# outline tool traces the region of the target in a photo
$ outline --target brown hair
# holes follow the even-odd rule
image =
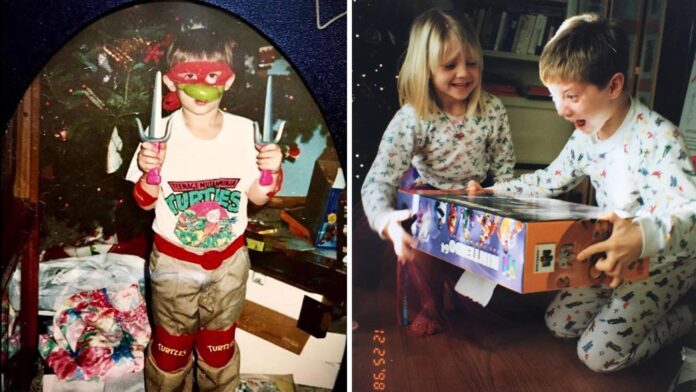
[[[540,59],[540,78],[546,84],[559,81],[576,81],[593,84],[603,89],[616,73],[622,73],[626,79],[628,70],[628,54],[629,44],[627,35],[617,20],[604,18],[594,14],[582,14],[570,18],[564,21],[557,32],[545,46]]]
[[[234,50],[236,44],[230,37],[220,36],[216,32],[205,29],[192,30],[182,33],[173,41],[168,50],[167,55],[167,62],[170,68],[179,63],[196,60],[209,61],[222,61],[232,66]]]

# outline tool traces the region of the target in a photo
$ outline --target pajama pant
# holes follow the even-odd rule
[[[151,292],[154,325],[153,340],[148,348],[145,367],[146,391],[191,391],[193,382],[192,368],[194,363],[193,348],[197,353],[197,383],[201,391],[234,391],[239,383],[240,352],[234,338],[234,329],[241,312],[246,292],[246,283],[250,264],[247,247],[242,247],[215,269],[207,270],[195,263],[179,260],[163,253],[154,247],[150,258]]]
[[[687,306],[676,302],[693,286],[696,279],[696,260],[685,258],[667,262],[652,258],[649,278],[644,281],[623,283],[616,289],[601,287],[561,290],[548,308],[545,319],[548,327],[554,335],[564,338],[580,338],[577,345],[578,357],[592,370],[598,372],[616,371],[639,363],[654,355],[661,347],[674,341],[691,330],[694,324],[694,317]]]

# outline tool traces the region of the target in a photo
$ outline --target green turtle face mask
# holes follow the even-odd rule
[[[193,98],[197,100],[207,102],[217,100],[221,98],[224,91],[224,86],[213,86],[201,84],[180,84],[176,87],[183,91],[188,95]]]
[[[230,66],[226,63],[221,61],[214,62],[206,61],[191,61],[177,64],[167,73],[167,77],[176,84],[177,88],[196,100],[208,102],[220,99],[224,91],[225,84],[234,77],[234,73]],[[175,110],[181,105],[175,92],[171,92],[163,99],[163,108],[170,110]]]

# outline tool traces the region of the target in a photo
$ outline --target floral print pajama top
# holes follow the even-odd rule
[[[420,118],[412,106],[405,104],[394,116],[383,135],[377,155],[366,177],[361,191],[364,210],[370,225],[376,232],[381,233],[386,225],[387,214],[395,209],[395,197],[403,174],[411,167],[415,168],[423,181],[433,187],[440,189],[463,189],[469,180],[483,181],[489,172],[497,182],[512,179],[515,158],[506,110],[499,98],[483,91],[480,98],[483,109],[481,113],[470,118],[454,118],[443,112],[426,119]]]

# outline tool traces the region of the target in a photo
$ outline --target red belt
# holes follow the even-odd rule
[[[207,270],[212,270],[217,268],[221,265],[223,261],[235,254],[238,249],[242,247],[245,243],[243,234],[238,237],[226,248],[222,250],[211,250],[200,254],[188,251],[168,241],[156,233],[154,235],[154,243],[158,250],[164,254],[178,259],[197,264]]]

